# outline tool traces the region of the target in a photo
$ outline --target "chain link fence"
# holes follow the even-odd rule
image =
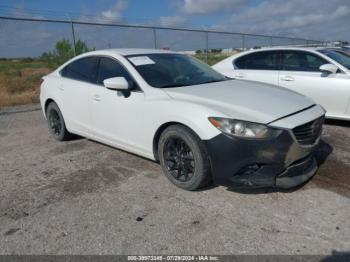
[[[282,37],[224,32],[196,29],[164,27],[145,25],[106,24],[102,22],[98,23],[64,20],[55,20],[36,18],[13,18],[0,16],[0,107],[34,103],[39,101],[39,93],[40,79],[73,56],[92,49],[123,48],[150,48],[167,49],[184,52],[195,56],[211,65],[236,52],[252,48],[285,45],[296,45],[309,46],[326,44],[319,41]]]
[[[274,46],[307,46],[324,45],[325,43],[317,40],[301,39],[289,37],[282,37],[214,31],[208,30],[140,25],[110,24],[85,22],[62,20],[52,20],[36,18],[18,18],[0,17],[0,58],[8,58],[39,57],[42,53],[47,52],[53,49],[58,40],[67,39],[74,43],[79,40],[83,41],[90,48],[98,49],[115,48],[149,48],[170,49],[176,51],[185,51],[189,53],[201,53],[208,60],[208,55],[213,49],[217,52],[225,52],[229,53],[234,51],[254,48]]]

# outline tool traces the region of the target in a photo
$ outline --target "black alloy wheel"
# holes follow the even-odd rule
[[[186,190],[193,191],[208,185],[212,182],[210,159],[206,148],[203,142],[195,132],[186,126],[176,124],[168,127],[163,131],[159,139],[157,149],[159,160],[165,175],[172,183],[181,188]]]
[[[61,112],[56,103],[52,102],[47,106],[46,113],[46,115],[49,129],[50,133],[54,136],[55,139],[60,141],[64,141],[68,140],[72,138],[72,135],[66,128],[65,122]]]
[[[186,182],[190,180],[193,176],[195,171],[195,161],[193,153],[185,141],[178,137],[171,137],[166,141],[163,153],[167,169],[172,176],[177,180],[181,182]]]
[[[53,109],[51,110],[50,110],[48,118],[49,122],[49,126],[51,129],[51,133],[55,135],[53,136],[59,137],[62,131],[62,126],[60,117],[57,111]]]

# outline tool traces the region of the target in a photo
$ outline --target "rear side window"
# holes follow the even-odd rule
[[[277,51],[268,51],[264,52],[258,52],[246,55],[241,57],[236,60],[234,64],[236,68],[241,69],[262,70],[278,70],[278,65],[277,67],[278,60],[278,56],[279,52]]]
[[[91,82],[91,83],[95,82],[96,72],[97,61],[97,57],[86,57],[74,61],[66,66],[66,67],[62,69],[61,74],[64,77],[87,82]]]
[[[319,67],[324,64],[325,64],[329,63],[324,59],[312,53],[300,51],[284,51],[283,53],[282,64],[282,70],[289,71],[295,71],[316,72],[320,72]]]
[[[98,72],[97,77],[97,84],[102,85],[104,80],[109,78],[118,77],[122,77],[126,78],[126,79],[132,87],[135,87],[135,83],[133,79],[125,68],[119,63],[115,60],[110,58],[105,57],[101,57],[100,60]]]

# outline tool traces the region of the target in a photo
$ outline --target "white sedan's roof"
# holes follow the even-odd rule
[[[161,53],[175,53],[173,52],[168,50],[154,49],[150,49],[130,48],[119,48],[117,49],[109,49],[94,51],[86,53],[84,54],[90,55],[94,54],[95,55],[120,55],[124,56],[131,55],[148,54]]]
[[[289,46],[276,46],[274,47],[261,47],[263,48],[248,50],[251,51],[268,50],[318,50],[326,48],[324,47],[307,47]]]

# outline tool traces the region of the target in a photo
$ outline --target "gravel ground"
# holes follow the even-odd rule
[[[46,123],[40,111],[35,106],[17,108],[0,112],[0,254],[283,254],[327,254],[350,251],[350,123],[327,121],[317,159],[321,166],[315,177],[304,186],[287,192],[279,192],[271,190],[238,191],[222,187],[214,187],[198,192],[186,192],[175,187],[164,177],[158,164],[125,152],[85,139],[78,139],[68,142],[58,142],[49,136]]]

